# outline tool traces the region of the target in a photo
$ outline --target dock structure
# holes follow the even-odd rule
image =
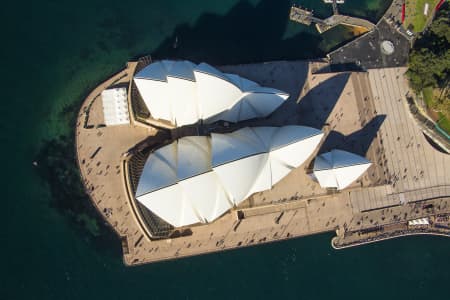
[[[291,6],[290,16],[290,20],[306,25],[311,25],[311,23],[315,23],[317,29],[320,34],[338,25],[344,25],[354,27],[363,28],[367,31],[371,31],[375,28],[375,24],[369,21],[364,19],[340,14],[338,10],[337,4],[344,3],[336,0],[332,0],[328,1],[326,0],[325,3],[331,3],[333,6],[333,15],[325,19],[321,19],[314,16],[312,12],[304,8],[301,8],[295,5]]]
[[[314,17],[312,13],[312,12],[309,11],[305,9],[299,8],[301,7],[292,6],[290,12],[290,20],[309,26],[312,22],[320,22],[323,20]]]
[[[334,14],[326,19],[321,23],[316,23],[316,26],[319,32],[322,33],[338,25],[344,25],[353,27],[357,27],[364,28],[368,31],[372,31],[375,27],[375,24],[367,20],[360,18],[353,17],[339,14]]]
[[[337,4],[343,4],[346,2],[343,0],[324,0],[324,3],[331,4],[332,4],[333,12],[335,15],[339,14],[337,6]]]

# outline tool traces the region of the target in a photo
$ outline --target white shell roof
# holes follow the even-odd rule
[[[370,167],[371,163],[365,158],[349,152],[335,149],[327,153],[324,153],[315,158],[313,173],[322,188],[336,188],[339,190],[344,189],[357,179]]]
[[[152,116],[156,119],[161,119],[169,121],[178,126],[193,124],[202,119],[208,123],[220,120],[235,122],[254,118],[265,117],[271,113],[277,108],[290,96],[286,93],[272,88],[261,87],[254,82],[233,74],[226,74],[205,63],[196,65],[188,61],[172,61],[164,60],[150,64],[135,75],[134,80],[139,91]]]
[[[286,126],[284,127],[264,127],[244,128],[229,134],[214,134],[210,137],[184,137],[173,143],[157,150],[149,156],[139,182],[136,194],[137,199],[150,210],[171,224],[177,227],[188,225],[200,222],[210,222],[219,217],[232,207],[238,205],[253,193],[269,189],[293,169],[301,165],[313,152],[323,137],[323,133],[317,129],[301,126]]]

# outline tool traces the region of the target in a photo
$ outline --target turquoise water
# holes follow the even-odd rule
[[[121,261],[119,244],[94,218],[87,199],[76,189],[71,142],[73,119],[83,95],[98,82],[117,70],[131,57],[152,52],[156,58],[185,58],[218,64],[239,63],[277,59],[297,59],[321,56],[332,47],[352,37],[345,28],[338,28],[320,37],[314,29],[287,22],[289,1],[271,0],[238,1],[234,0],[212,1],[59,1],[42,0],[4,3],[0,12],[2,23],[2,100],[0,125],[2,152],[5,167],[2,173],[3,207],[2,257],[0,299],[198,299],[277,298],[300,299],[352,298],[357,299],[417,299],[427,297],[446,299],[446,285],[449,279],[450,245],[448,240],[436,237],[413,237],[342,251],[333,251],[330,246],[331,235],[326,234],[257,247],[125,269]],[[348,0],[341,11],[377,20],[390,1],[374,0]],[[317,0],[301,2],[323,16],[330,15],[331,9]],[[171,47],[176,36],[179,40],[180,47],[175,50]],[[86,215],[93,220],[85,224],[80,214]],[[39,167],[32,167],[33,160],[38,160]]]

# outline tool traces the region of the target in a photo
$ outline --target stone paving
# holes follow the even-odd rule
[[[382,18],[378,22],[374,29],[339,48],[327,54],[327,56],[336,68],[351,68],[359,67],[365,69],[396,67],[400,67],[406,65],[407,61],[407,57],[404,53],[408,53],[411,46],[411,43],[414,37],[408,34],[406,30],[401,23],[401,13],[404,0],[393,0],[390,6],[387,10]],[[381,42],[388,41],[394,45],[394,52],[391,54],[384,53],[381,49]]]
[[[435,150],[426,140],[424,136],[410,114],[407,106],[406,95],[408,91],[408,87],[406,79],[404,75],[406,68],[390,68],[386,69],[370,70],[368,73],[374,97],[375,107],[378,113],[387,115],[388,116],[379,133],[384,147],[389,150],[385,151],[387,168],[392,177],[391,180],[395,191],[417,190],[422,188],[440,185],[446,185],[450,184],[450,156]]]
[[[339,65],[354,64],[365,69],[379,68],[396,67],[406,66],[407,60],[407,56],[404,54],[409,52],[410,46],[410,41],[390,23],[383,18],[372,31],[327,54],[333,64]],[[381,48],[381,43],[384,41],[390,41],[394,46],[394,52],[391,54],[384,54]]]

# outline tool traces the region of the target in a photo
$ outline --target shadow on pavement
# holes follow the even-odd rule
[[[366,156],[367,151],[375,138],[382,124],[386,118],[386,115],[377,115],[361,129],[352,133],[349,135],[344,135],[336,131],[331,131],[326,138],[319,152],[320,153],[324,153],[329,151],[333,149],[338,149],[348,151],[362,156]]]

